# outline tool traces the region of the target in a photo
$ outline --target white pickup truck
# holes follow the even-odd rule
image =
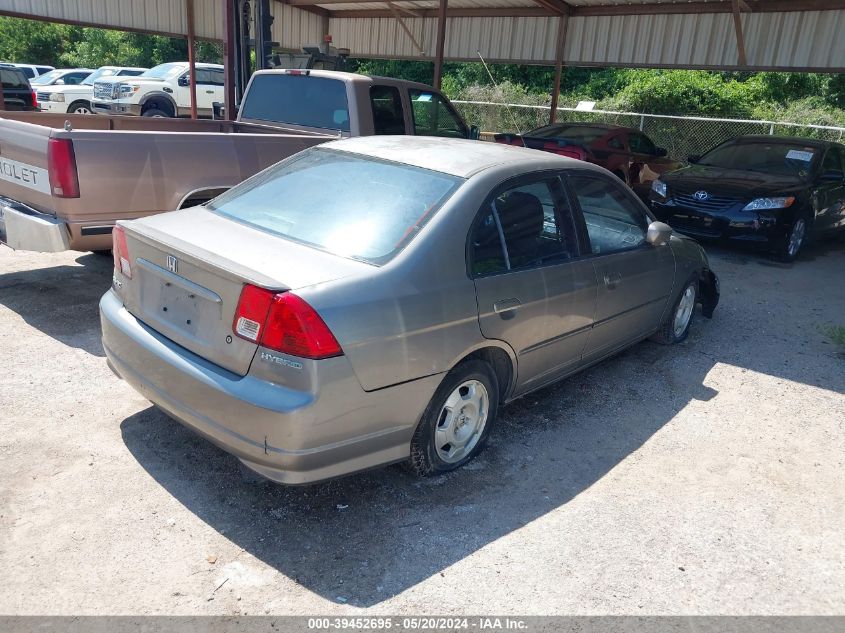
[[[395,134],[477,138],[478,129],[468,127],[445,97],[427,85],[400,80],[321,70],[269,70],[255,73],[247,88],[236,121],[143,118],[115,116],[7,112],[0,114],[0,241],[14,248],[33,251],[104,250],[111,248],[111,232],[115,222],[201,204],[261,170],[305,148],[340,137]]]
[[[189,67],[188,62],[172,62],[158,65],[133,78],[108,77],[94,82],[92,104],[94,113],[103,114],[169,118],[190,116],[191,105]],[[222,65],[198,63],[196,67],[196,95],[198,116],[211,119],[214,101],[223,101],[224,72]]]
[[[45,112],[57,113],[92,114],[91,104],[94,82],[111,77],[126,79],[130,77],[139,75],[147,70],[146,68],[110,66],[103,66],[91,73],[79,83],[75,83],[67,81],[62,84],[53,84],[44,86],[33,83],[33,87],[36,91],[40,109]]]

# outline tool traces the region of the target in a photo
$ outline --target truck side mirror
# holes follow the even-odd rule
[[[474,125],[470,127],[469,139],[474,140],[478,140],[480,137],[480,129],[478,126]]]
[[[190,80],[188,75],[183,75],[179,77],[177,82],[179,86],[184,87],[188,87],[190,84]]]
[[[660,157],[666,157],[668,154],[667,148],[657,147],[655,149],[655,156]]]

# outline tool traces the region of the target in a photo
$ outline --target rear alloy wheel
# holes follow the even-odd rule
[[[806,219],[801,217],[796,220],[791,229],[781,253],[781,258],[787,262],[791,262],[795,260],[807,240],[808,226]]]
[[[692,322],[695,306],[697,302],[697,280],[691,280],[686,285],[658,331],[652,338],[656,342],[669,345],[683,341],[687,337]]]
[[[450,471],[466,463],[480,452],[489,433],[498,408],[498,385],[488,364],[478,360],[473,360],[461,364],[451,371],[440,385],[425,412],[411,442],[410,468],[421,477]]]

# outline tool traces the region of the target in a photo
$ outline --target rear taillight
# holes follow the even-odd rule
[[[258,342],[263,332],[264,325],[275,294],[268,290],[245,284],[240,296],[233,324],[234,333],[240,337],[253,342]]]
[[[50,138],[48,142],[48,171],[52,194],[57,197],[66,198],[79,198],[79,185],[73,143],[71,139]]]
[[[131,266],[125,232],[122,226],[115,226],[112,231],[113,245],[113,253],[114,267],[116,271],[120,272],[125,276],[130,279],[132,278]]]
[[[342,355],[343,352],[338,342],[323,320],[311,306],[300,297],[289,292],[277,293],[246,284],[241,294],[233,322],[233,331],[237,336],[271,349],[299,357],[313,359],[322,359]]]
[[[32,107],[37,109],[39,106],[37,99],[37,95],[35,91],[33,90],[32,92],[31,90]]]

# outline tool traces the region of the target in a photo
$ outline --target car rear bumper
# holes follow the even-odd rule
[[[238,376],[184,349],[145,325],[126,310],[119,297],[112,289],[101,298],[100,307],[104,349],[112,370],[153,403],[269,479],[286,484],[303,484],[327,479],[405,459],[409,457],[411,436],[424,409],[442,376],[431,376],[372,392],[362,390],[346,357],[323,360],[316,372],[325,374],[325,384],[315,393],[296,390],[254,375]]]
[[[68,250],[70,243],[70,236],[66,224],[56,217],[42,213],[24,204],[8,198],[0,197],[0,241],[14,249],[44,252],[58,252]]]
[[[677,204],[671,199],[664,202],[651,199],[651,207],[657,217],[679,232],[696,238],[740,242],[754,246],[768,248],[777,246],[784,242],[790,229],[780,216],[780,210],[765,212],[754,212],[742,211],[742,204],[738,203],[718,212],[691,208]]]

